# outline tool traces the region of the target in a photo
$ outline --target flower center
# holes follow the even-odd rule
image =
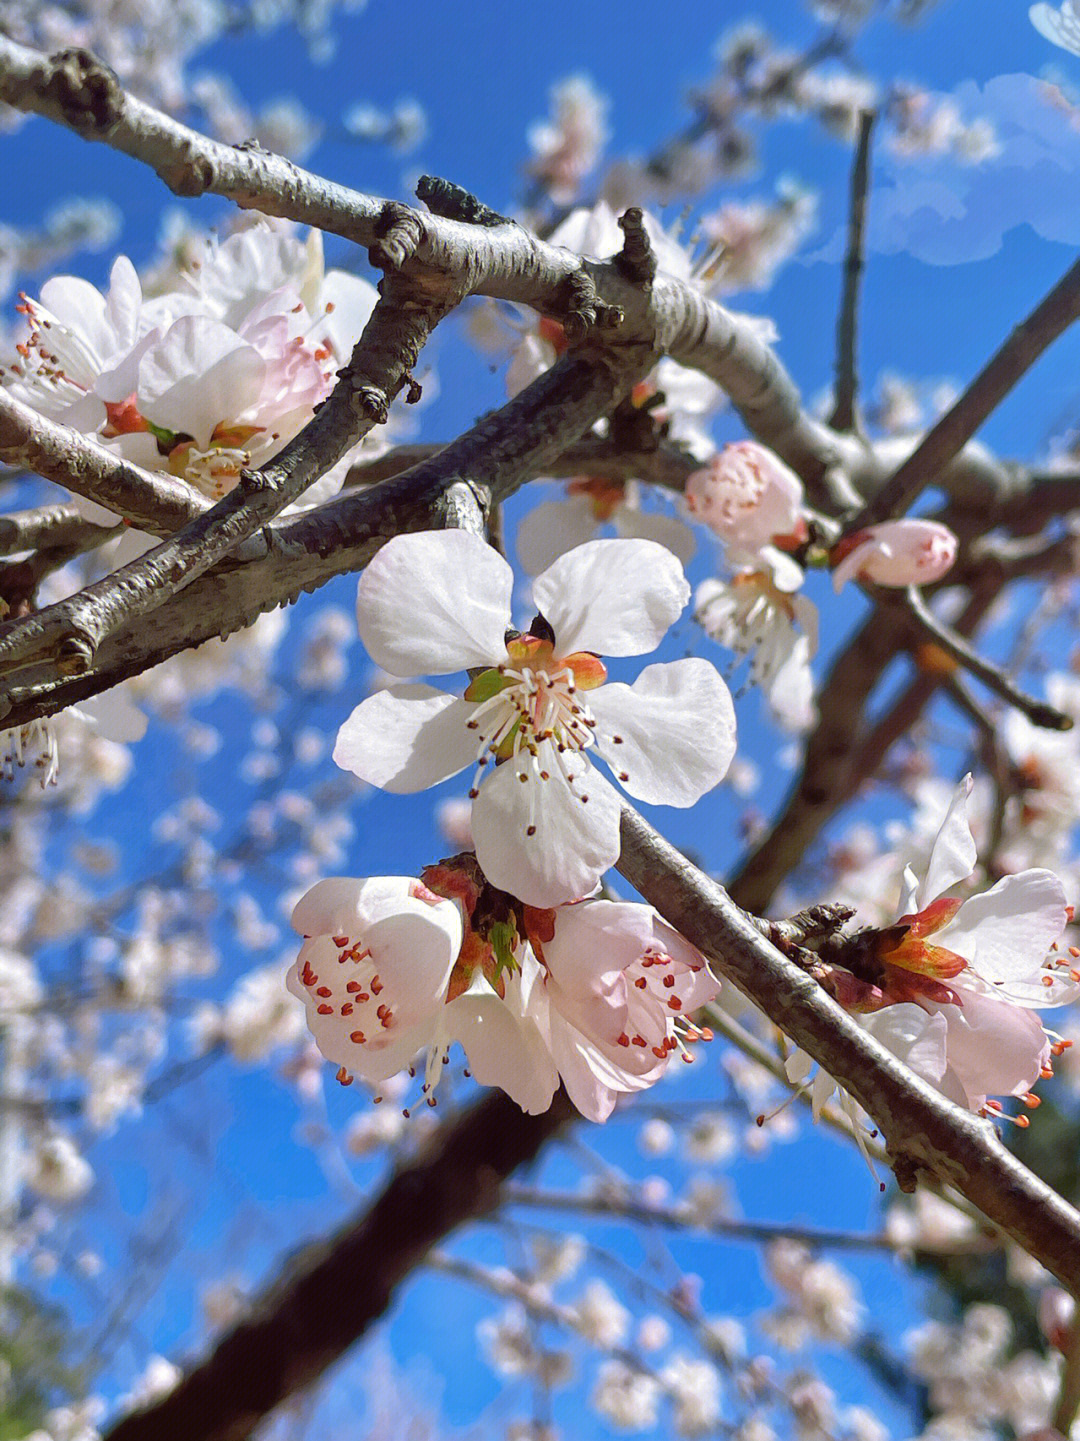
[[[600,658],[586,651],[557,658],[551,641],[532,635],[520,635],[507,644],[507,661],[476,676],[465,691],[465,699],[478,704],[466,726],[477,735],[477,774],[469,796],[476,797],[483,767],[493,758],[497,762],[527,756],[529,764],[518,773],[523,782],[531,777],[545,782],[551,778],[550,764],[555,766],[569,784],[573,784],[564,759],[593,745],[596,722],[588,707],[578,697],[578,691],[600,687],[606,679],[606,670]],[[536,833],[530,822],[529,834]]]

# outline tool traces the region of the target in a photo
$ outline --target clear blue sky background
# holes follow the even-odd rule
[[[308,166],[367,192],[407,198],[412,178],[422,170],[449,177],[501,210],[520,199],[526,127],[546,114],[551,83],[580,70],[611,96],[612,151],[646,152],[685,123],[682,93],[709,77],[711,48],[726,26],[754,14],[786,44],[806,44],[816,25],[794,0],[703,6],[696,0],[583,6],[556,0],[539,7],[371,0],[365,13],[339,20],[337,56],[326,66],[311,67],[291,34],[232,38],[204,56],[206,67],[227,70],[251,105],[291,92],[332,126],[358,100],[388,108],[405,94],[419,97],[429,114],[430,136],[406,159],[341,138],[323,141]],[[861,369],[868,389],[882,370],[964,382],[1075,257],[1080,138],[1061,121],[1050,149],[1030,133],[1026,80],[1051,66],[1080,84],[1080,60],[1053,50],[1030,26],[1022,0],[944,0],[911,30],[879,22],[854,49],[870,75],[904,77],[958,97],[967,119],[987,113],[1010,140],[1006,160],[976,176],[949,161],[898,162],[879,152],[875,165],[872,242],[864,296]],[[245,1074],[220,1064],[94,1147],[98,1189],[66,1241],[72,1255],[86,1244],[102,1250],[110,1267],[96,1283],[57,1281],[51,1291],[89,1325],[134,1271],[163,1280],[137,1308],[133,1330],[106,1338],[104,1386],[121,1391],[150,1348],[179,1360],[200,1338],[198,1283],[234,1269],[249,1285],[273,1271],[285,1251],[322,1232],[358,1204],[378,1168],[354,1166],[355,1191],[327,1181],[312,1150],[295,1139],[301,1115],[290,1090],[263,1067]],[[833,239],[843,219],[850,154],[809,122],[782,121],[761,133],[763,174],[725,188],[723,196],[768,193],[781,173],[821,189],[820,228],[768,294],[736,302],[771,314],[780,329],[780,356],[809,398],[828,386],[840,276]],[[125,214],[119,246],[140,264],[150,260],[164,207],[178,205],[148,170],[36,120],[16,136],[0,139],[0,221],[33,225],[65,194],[108,195]],[[762,1161],[736,1164],[732,1184],[746,1215],[859,1228],[875,1223],[880,1197],[858,1158],[805,1130],[799,1140]],[[441,1405],[450,1424],[463,1425],[496,1399],[501,1383],[475,1358],[474,1323],[494,1307],[483,1295],[422,1277],[396,1302],[390,1326],[391,1354],[404,1365],[426,1352],[445,1385]],[[139,749],[137,779],[117,799],[104,802],[90,829],[120,839],[127,873],[148,874],[171,854],[149,835],[147,821],[195,762],[176,762],[170,734],[156,726]],[[984,439],[1007,455],[1038,456],[1076,400],[1078,341],[1072,334],[1035,368],[988,424]],[[431,794],[361,801],[348,870],[415,872],[446,847],[434,834]],[[503,397],[502,375],[466,346],[452,321],[430,347],[440,393],[420,414],[421,437],[445,441]],[[705,1310],[748,1316],[767,1301],[755,1251],[682,1237],[669,1240],[672,1256],[703,1277]],[[235,776],[247,743],[226,697],[196,710],[231,737],[220,756],[202,765],[208,793],[226,817],[220,844],[240,829],[255,790]],[[698,851],[721,872],[737,855],[738,801],[721,793],[693,811],[655,816],[675,842]],[[875,1322],[893,1342],[915,1318],[915,1285],[887,1261],[853,1261]],[[780,739],[752,694],[739,703],[742,746],[765,770],[759,805],[774,806],[788,779],[775,760]],[[631,1121],[615,1121],[605,1131],[581,1128],[580,1141],[635,1178],[672,1166],[636,1154]],[[346,578],[295,608],[282,670],[315,609],[329,600],[351,610],[355,582]],[[348,1434],[362,1388],[363,1362],[347,1367],[325,1413]],[[356,686],[302,714],[331,732],[361,695],[363,659],[356,646]],[[847,632],[861,604],[847,596],[842,615],[819,583],[810,593],[824,605],[826,657]],[[707,1057],[666,1099],[723,1094],[715,1060]],[[189,996],[219,996],[259,958],[236,953],[213,982],[188,987]],[[825,1373],[849,1403],[878,1395],[864,1378],[829,1360]],[[130,1256],[119,1242],[137,1231],[169,1238],[164,1259]],[[501,1262],[506,1252],[488,1227],[462,1243],[465,1252]],[[328,1114],[340,1126],[361,1098],[336,1088],[327,1072]],[[274,917],[281,878],[263,873],[248,881]],[[632,1257],[649,1243],[600,1227],[599,1242]],[[567,1152],[550,1157],[544,1175],[571,1185],[577,1162]],[[226,213],[220,201],[186,205],[206,225]],[[90,256],[80,270],[101,284],[112,256]],[[697,643],[686,622],[667,647],[672,656]],[[722,416],[717,438],[736,438],[738,422]],[[330,239],[330,263],[347,262],[346,246]],[[911,1419],[896,1415],[897,1435],[910,1434]],[[706,575],[710,558],[700,557],[691,578]],[[295,772],[290,781],[302,789],[313,773]],[[573,1434],[592,1435],[582,1412]],[[500,1416],[525,1410],[504,1400]]]

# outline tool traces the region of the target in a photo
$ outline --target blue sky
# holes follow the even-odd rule
[[[430,136],[407,158],[331,137],[310,156],[309,167],[365,191],[404,198],[421,170],[449,177],[501,210],[521,198],[526,127],[546,114],[551,83],[580,70],[611,96],[612,151],[646,152],[684,123],[683,92],[708,78],[712,46],[728,24],[751,14],[740,5],[668,0],[661,14],[637,0],[616,8],[551,0],[541,8],[478,3],[463,7],[370,0],[366,11],[337,21],[338,52],[325,67],[311,66],[287,33],[230,38],[202,57],[207,68],[224,68],[251,105],[291,92],[331,126],[358,100],[387,108],[413,94],[428,110]],[[1033,99],[1033,79],[1053,66],[1065,81],[1080,85],[1080,60],[1053,50],[1030,26],[1022,0],[942,0],[922,25],[909,29],[880,22],[856,44],[855,54],[871,76],[903,76],[954,96],[965,115],[995,119],[1006,146],[1001,161],[973,171],[945,161],[901,162],[879,151],[875,162],[862,331],[862,376],[868,391],[882,371],[963,383],[1073,260],[1080,226],[1076,205],[1080,133]],[[272,1273],[282,1254],[349,1212],[378,1176],[372,1164],[354,1165],[354,1190],[328,1178],[294,1132],[303,1119],[291,1092],[266,1067],[241,1073],[219,1063],[94,1148],[99,1187],[66,1244],[100,1248],[112,1267],[95,1284],[55,1282],[55,1293],[88,1322],[133,1266],[117,1236],[169,1229],[175,1242],[128,1338],[119,1337],[106,1366],[105,1382],[121,1390],[150,1347],[177,1359],[199,1340],[196,1281],[235,1267],[248,1284]],[[704,200],[768,193],[784,173],[821,190],[820,223],[801,256],[782,271],[768,296],[744,295],[736,303],[774,316],[781,357],[808,398],[821,394],[831,377],[849,153],[808,122],[782,121],[762,135],[762,172]],[[141,264],[151,257],[163,210],[181,203],[136,164],[37,121],[1,142],[0,222],[34,224],[61,198],[58,176],[73,194],[109,196],[124,214],[119,246]],[[858,1228],[874,1224],[880,1197],[858,1158],[805,1129],[798,1141],[733,1169],[732,1184],[746,1215]],[[445,1384],[441,1405],[450,1424],[464,1425],[495,1399],[500,1383],[475,1357],[473,1323],[494,1308],[485,1297],[437,1278],[419,1278],[396,1305],[389,1329],[391,1353],[401,1365],[426,1352]],[[1078,338],[1067,334],[986,425],[987,442],[1022,459],[1039,455],[1077,398]],[[157,725],[139,749],[137,780],[115,800],[103,803],[89,828],[120,839],[126,873],[143,874],[169,856],[150,836],[146,820],[179,781],[173,736]],[[349,870],[414,872],[446,848],[433,832],[429,794],[359,801]],[[422,439],[448,440],[503,397],[502,375],[466,345],[455,320],[431,344],[439,394],[418,415]],[[685,1236],[669,1241],[672,1254],[703,1277],[707,1311],[748,1315],[768,1299],[752,1247],[722,1248]],[[233,697],[196,709],[228,737],[223,753],[200,766],[205,786],[227,819],[219,845],[240,828],[253,788],[236,779],[236,762],[248,745]],[[738,802],[723,792],[690,813],[654,813],[671,840],[701,853],[721,874],[737,855]],[[893,1338],[916,1318],[916,1284],[883,1259],[852,1261],[877,1324]],[[775,805],[789,778],[775,758],[782,741],[752,694],[739,703],[742,746],[764,769],[758,805]],[[614,1122],[603,1132],[582,1130],[580,1140],[637,1180],[667,1164],[638,1156],[630,1122]],[[752,11],[786,45],[807,43],[816,29],[804,7],[776,0]],[[355,583],[344,577],[295,609],[281,663],[284,677],[301,632],[323,603],[351,610]],[[355,646],[357,685],[304,710],[304,720],[332,731],[360,696],[364,661]],[[860,604],[832,605],[820,576],[811,593],[823,606],[827,656],[850,630]],[[720,1095],[716,1061],[706,1058],[670,1097]],[[224,994],[239,975],[264,957],[235,956],[215,981],[190,987],[191,996]],[[864,1378],[831,1359],[825,1372],[847,1401],[863,1400]],[[348,1366],[327,1407],[349,1409],[362,1389],[362,1364]],[[359,1098],[334,1086],[326,1074],[330,1126],[342,1126]],[[463,1250],[493,1261],[505,1259],[501,1242],[481,1227]],[[274,920],[279,879],[269,871],[248,878]],[[575,1164],[563,1151],[544,1166],[553,1183],[571,1184]],[[213,224],[228,208],[212,199],[185,204],[202,223]],[[100,284],[112,256],[89,256],[79,268]],[[663,659],[698,644],[685,621]],[[612,1248],[627,1245],[627,1231],[594,1230]],[[717,438],[739,437],[738,420],[722,416]],[[343,242],[329,240],[330,263],[349,261]],[[700,555],[691,579],[708,574],[709,556]]]

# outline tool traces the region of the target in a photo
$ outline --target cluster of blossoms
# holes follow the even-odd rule
[[[806,574],[790,553],[803,547],[810,537],[800,480],[777,456],[755,441],[727,444],[710,462],[687,479],[686,509],[721,540],[732,578],[711,578],[700,584],[695,597],[695,617],[710,636],[732,649],[738,657],[750,656],[751,680],[764,690],[780,722],[793,730],[804,730],[814,719],[810,663],[817,644],[817,613],[813,603],[799,594]],[[889,586],[932,583],[946,574],[956,558],[957,542],[951,531],[939,522],[908,518],[872,526],[843,537],[829,555],[835,590],[851,579]]]
[[[1000,1096],[1017,1097],[1028,1107],[1039,1104],[1032,1090],[1040,1078],[1052,1075],[1051,1060],[1070,1044],[1044,1027],[1034,1010],[1068,1003],[1080,996],[1080,975],[1073,950],[1061,951],[1060,939],[1071,915],[1060,879],[1050,870],[1034,868],[1006,876],[988,890],[964,900],[947,893],[975,871],[977,852],[966,810],[973,783],[968,776],[958,787],[933,844],[924,878],[920,882],[909,866],[905,871],[899,916],[893,925],[856,938],[842,965],[826,966],[822,982],[876,1039],[955,1103],[983,1114],[1003,1115]],[[811,1073],[812,1061],[798,1050],[786,1064],[790,1080],[801,1083]],[[815,1106],[819,1108],[835,1087],[832,1078],[820,1071],[812,1082]]]
[[[595,1121],[607,1119],[619,1095],[652,1085],[663,1074],[672,1055],[703,1034],[689,1017],[720,990],[700,954],[645,905],[593,900],[552,908],[529,907],[487,885],[471,857],[427,868],[421,882],[401,877],[325,880],[300,899],[292,923],[306,938],[288,978],[289,989],[304,1001],[309,1025],[321,1053],[338,1067],[339,1081],[383,1082],[410,1065],[420,1050],[428,1051],[422,1092],[430,1105],[451,1044],[460,1044],[476,1081],[501,1088],[529,1113],[546,1111],[561,1080],[581,1114]]]
[[[113,265],[106,294],[75,276],[58,276],[44,285],[40,299],[21,298],[26,327],[1,378],[11,393],[43,414],[92,436],[126,460],[180,477],[213,500],[234,487],[242,470],[269,461],[306,423],[331,390],[335,371],[346,361],[373,309],[376,291],[367,281],[340,271],[324,271],[319,232],[302,241],[287,224],[256,217],[222,242],[212,239],[186,249],[175,271],[158,275],[153,293],[145,294],[132,263],[121,255]],[[343,477],[345,461],[319,483],[320,495],[330,494]],[[100,508],[83,501],[88,518],[107,521]]]
[[[689,806],[721,780],[734,752],[734,715],[728,690],[711,664],[692,658],[646,668],[634,685],[609,684],[600,652],[621,657],[653,649],[689,600],[689,588],[671,551],[649,540],[595,540],[562,556],[532,584],[537,614],[524,634],[511,627],[512,571],[499,554],[474,534],[452,531],[395,537],[380,550],[360,579],[357,608],[360,633],[373,660],[393,677],[469,671],[463,697],[412,681],[388,685],[361,703],[340,729],[334,753],[338,764],[387,791],[417,791],[474,764],[470,826],[477,862],[428,869],[421,884],[400,879],[321,882],[297,905],[293,923],[308,939],[290,976],[322,1053],[341,1067],[340,1077],[383,1081],[428,1048],[425,1090],[434,1088],[450,1042],[459,1041],[479,1082],[499,1085],[529,1112],[547,1109],[560,1078],[582,1113],[596,1120],[608,1115],[618,1093],[653,1084],[685,1038],[699,1035],[689,1016],[719,990],[701,956],[647,907],[587,899],[619,854],[618,794],[590,763],[590,752],[603,757],[627,791],[648,802]]]

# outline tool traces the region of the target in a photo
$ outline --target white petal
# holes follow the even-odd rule
[[[546,501],[534,507],[522,520],[516,533],[516,550],[522,566],[528,575],[538,575],[565,553],[590,539],[597,527],[591,500],[586,494],[559,500]]]
[[[265,359],[227,326],[203,316],[188,316],[177,321],[158,344],[146,352],[139,367],[138,394],[140,409],[147,419],[170,430],[191,435],[200,448],[207,448],[213,431],[219,423],[233,419],[258,400],[267,369]]]
[[[678,517],[657,511],[647,511],[623,505],[614,515],[613,521],[616,532],[621,538],[637,538],[655,541],[671,551],[685,567],[696,552],[696,540],[690,527]]]
[[[147,731],[148,717],[131,699],[126,691],[117,688],[85,700],[72,709],[91,725],[98,734],[109,740],[122,743],[131,743],[141,740]]]
[[[918,908],[922,909],[931,901],[945,894],[954,883],[971,875],[977,860],[977,850],[967,817],[967,800],[972,790],[973,780],[969,773],[959,784],[951,801],[948,811],[932,847],[926,876],[919,888],[917,899]]]
[[[377,693],[357,706],[340,728],[332,756],[336,763],[369,783],[396,794],[422,790],[461,771],[475,759],[477,744],[473,733],[465,727],[476,706],[425,684],[402,683]]]
[[[541,763],[551,776],[543,782],[518,757],[505,762],[487,777],[473,806],[472,826],[478,862],[490,882],[527,903],[545,908],[588,895],[619,856],[620,805],[614,790],[578,753],[561,757],[574,781],[572,789],[562,775],[552,745],[540,746]],[[530,806],[535,833],[529,836]]]
[[[901,1003],[884,1007],[876,1013],[858,1017],[859,1023],[901,1061],[917,1074],[936,1086],[940,1083],[946,1069],[946,1022],[941,1015],[930,1015],[920,1005]]]
[[[597,723],[596,747],[630,795],[649,803],[688,807],[722,780],[736,751],[736,721],[729,690],[715,668],[702,658],[690,658],[646,667],[632,686],[619,683],[605,685],[586,697]]]
[[[680,563],[667,548],[649,540],[593,540],[558,558],[533,584],[533,601],[555,631],[557,653],[564,655],[583,650],[610,656],[637,655],[652,651],[683,610],[691,594]]]
[[[452,1039],[457,1041],[465,1051],[473,1078],[480,1084],[499,1087],[527,1114],[539,1114],[549,1109],[558,1081],[558,1074],[538,1029],[531,1019],[515,1015],[507,1004],[492,992],[488,995],[475,994],[470,990],[447,1005],[444,1023]]]
[[[1066,923],[1066,899],[1061,880],[1049,870],[1033,869],[1005,877],[988,891],[966,901],[952,921],[931,939],[967,959],[982,978],[994,986],[1019,984],[1034,987],[1033,998],[1041,989],[1043,998],[1034,1002],[1038,1005],[1051,1004],[1040,981],[1041,968],[1053,942],[1060,938]]]
[[[994,998],[965,993],[962,1006],[944,1005],[935,1007],[947,1022],[947,1057],[950,1070],[962,1084],[971,1104],[977,1106],[986,1095],[1020,1095],[1032,1088],[1039,1079],[1041,1068],[1049,1054],[1049,1045],[1040,1022],[1031,1012]]]
[[[367,567],[358,586],[357,611],[360,636],[373,661],[392,674],[403,676],[447,674],[480,665],[492,665],[505,658],[505,632],[509,624],[513,574],[505,560],[479,537],[469,532],[454,529],[398,536],[385,543]]]

